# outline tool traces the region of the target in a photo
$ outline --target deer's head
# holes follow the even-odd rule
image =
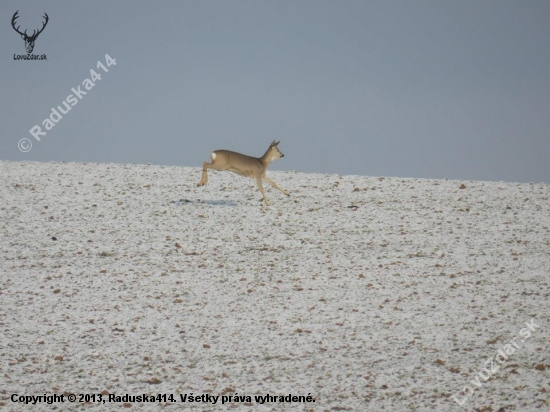
[[[12,22],[12,26],[17,33],[19,33],[25,42],[25,46],[27,53],[32,53],[34,46],[36,40],[39,34],[43,31],[47,24],[49,19],[48,15],[45,12],[44,15],[45,20],[43,23],[43,27],[39,30],[34,30],[32,35],[29,36],[26,29],[25,32],[21,32],[19,29],[20,26],[15,26],[18,15],[18,10],[17,12],[13,15]]]

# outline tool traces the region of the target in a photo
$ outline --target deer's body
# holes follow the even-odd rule
[[[217,150],[211,153],[212,163],[204,162],[203,165],[202,177],[197,186],[202,186],[208,183],[208,178],[207,169],[212,169],[221,171],[228,170],[245,177],[250,177],[255,179],[265,201],[266,205],[270,205],[267,199],[263,188],[262,181],[265,181],[288,196],[288,192],[266,176],[266,170],[270,163],[274,160],[284,157],[284,154],[279,150],[277,146],[279,142],[273,141],[263,156],[258,158],[227,150]]]

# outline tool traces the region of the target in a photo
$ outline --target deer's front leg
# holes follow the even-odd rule
[[[290,193],[284,189],[268,177],[264,176],[263,179],[264,180],[274,187],[281,191],[284,194],[288,196],[290,196]]]
[[[269,206],[269,202],[265,194],[264,189],[262,183],[262,179],[263,178],[259,177],[255,179],[257,180],[256,181],[258,186],[262,194],[264,200],[266,204],[266,206]]]

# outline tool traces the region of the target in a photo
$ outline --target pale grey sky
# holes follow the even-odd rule
[[[263,1],[103,1],[83,2],[5,1],[0,2],[0,39],[1,107],[0,160],[14,160],[143,163],[199,167],[212,150],[224,148],[260,156],[272,140],[278,139],[285,158],[271,165],[271,169],[360,175],[491,180],[550,183],[550,1],[467,0]],[[49,23],[36,40],[34,55],[47,54],[47,61],[14,61],[14,55],[26,54],[24,42],[11,26],[11,18],[19,10],[18,25],[30,32],[41,27],[43,12],[49,13]],[[28,130],[42,123],[79,85],[87,94],[37,142]],[[89,92],[82,85],[93,67],[102,77]],[[117,60],[107,73],[96,67],[99,60],[105,65],[105,53]],[[32,141],[33,149],[24,154],[17,147],[23,137]]]

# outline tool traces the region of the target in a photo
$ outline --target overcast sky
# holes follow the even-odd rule
[[[270,167],[277,170],[361,175],[513,181],[550,183],[550,0],[480,0],[248,1],[55,1],[1,1],[0,6],[0,104],[1,111],[0,160],[141,163],[199,167],[212,150],[225,148],[260,157],[272,140],[277,139],[285,156]],[[49,15],[49,22],[36,41],[33,54],[47,56],[47,61],[14,60],[14,55],[26,55],[25,42],[11,27],[11,19],[18,9],[20,30],[30,34],[42,26],[44,12]],[[72,94],[77,103],[48,132],[42,122]],[[92,69],[102,76],[89,91],[82,85]],[[25,137],[32,143],[32,150],[22,153],[17,143]],[[29,132],[36,124],[46,133],[38,142]],[[107,68],[106,53],[117,62]],[[76,98],[71,88],[87,92]],[[99,60],[109,71],[96,67]]]

